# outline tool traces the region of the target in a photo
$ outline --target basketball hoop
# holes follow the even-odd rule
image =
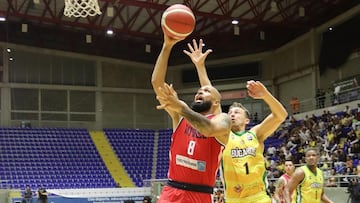
[[[101,13],[97,0],[65,0],[65,4],[64,15],[68,17],[81,17],[86,18],[84,17],[91,16],[100,15]]]

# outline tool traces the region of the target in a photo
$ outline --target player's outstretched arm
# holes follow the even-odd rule
[[[155,93],[159,93],[158,92],[159,87],[162,87],[165,82],[166,73],[168,66],[168,62],[170,55],[172,49],[175,44],[181,40],[174,39],[164,35],[164,40],[162,48],[158,57],[155,64],[151,80]]]
[[[189,43],[187,45],[189,49],[190,50],[183,50],[184,53],[190,57],[196,68],[199,80],[201,86],[212,86],[211,82],[209,78],[206,70],[205,61],[207,57],[212,51],[213,50],[209,49],[204,52],[203,51],[203,41],[201,38],[198,43],[194,38],[191,43],[193,44]],[[221,104],[218,109],[217,109],[215,113],[216,115],[222,113]]]
[[[285,182],[283,178],[280,177],[277,181],[275,185],[275,191],[273,197],[275,199],[276,203],[281,203],[280,195],[281,191],[284,187],[285,186]]]
[[[260,140],[264,141],[270,135],[275,132],[275,131],[286,118],[288,114],[284,107],[283,106],[267,89],[260,81],[254,81],[252,80],[247,82],[248,95],[255,99],[263,99],[268,105],[271,111],[271,113],[258,125],[254,127],[251,131],[254,131]]]
[[[158,95],[158,91],[161,86],[162,88],[165,82],[166,74],[168,66],[168,62],[171,51],[173,47],[176,43],[180,41],[180,40],[173,39],[165,35],[164,36],[164,42],[160,53],[156,61],[152,75],[151,82],[156,95]],[[167,110],[167,111],[171,117],[173,122],[173,127],[177,125],[180,119],[179,115],[173,112]]]
[[[204,44],[202,39],[200,39],[198,43],[194,38],[192,41],[192,46],[190,42],[187,45],[189,49],[189,51],[187,50],[183,50],[184,53],[189,56],[191,60],[194,64],[196,68],[200,83],[201,86],[212,85],[211,82],[208,77],[205,64],[205,61],[207,57],[212,51],[211,49],[206,50],[203,54],[203,44]]]

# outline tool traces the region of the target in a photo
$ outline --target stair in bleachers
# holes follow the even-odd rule
[[[106,137],[104,133],[100,131],[91,131],[90,134],[91,137],[104,162],[113,178],[116,182],[118,186],[125,187],[133,187],[135,186],[131,179],[129,177],[121,163],[119,161],[116,155]]]
[[[98,188],[115,187],[116,185],[105,166],[94,145],[90,137],[89,133],[86,129],[40,128],[0,128],[0,180],[7,180],[6,185],[2,184],[0,187],[7,187],[17,189],[23,189],[27,184],[32,188],[38,188],[43,185],[46,189],[57,188]]]

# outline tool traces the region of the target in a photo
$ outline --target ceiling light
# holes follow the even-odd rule
[[[106,34],[110,36],[114,34],[114,31],[110,29],[109,28],[106,32]]]
[[[11,49],[9,48],[7,48],[7,52],[10,53],[11,51]]]
[[[6,21],[6,17],[2,16],[0,16],[0,21]]]
[[[13,61],[14,60],[13,57],[9,57],[9,61]]]
[[[240,22],[237,20],[232,20],[232,22],[230,22],[234,25],[236,25]]]
[[[330,32],[331,31],[334,29],[331,27],[328,28]]]

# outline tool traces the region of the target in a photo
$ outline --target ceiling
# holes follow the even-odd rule
[[[7,21],[0,23],[0,37],[1,41],[54,49],[91,54],[153,64],[158,54],[162,44],[163,35],[160,24],[160,19],[163,12],[168,6],[177,3],[185,4],[191,8],[196,18],[196,26],[194,32],[185,40],[176,46],[180,49],[186,49],[186,43],[193,38],[203,38],[207,48],[212,48],[215,52],[208,57],[212,59],[217,59],[271,50],[279,47],[299,36],[358,5],[360,0],[186,0],[182,1],[170,0],[98,0],[101,15],[90,16],[85,18],[67,17],[63,15],[64,9],[64,0],[0,0],[0,16],[6,16]],[[190,63],[189,59],[180,51],[174,51],[170,63],[174,64]],[[235,19],[239,20],[238,34],[234,34],[234,26],[230,22]],[[115,35],[111,37],[105,35],[105,31],[109,28],[114,29]],[[92,43],[86,43],[86,34],[92,35]],[[28,32],[22,32],[22,24],[28,24]],[[151,53],[145,51],[146,43],[151,46]],[[113,8],[113,16],[108,15],[108,8]],[[263,33],[263,40],[260,33]],[[304,15],[299,14],[303,11]]]

